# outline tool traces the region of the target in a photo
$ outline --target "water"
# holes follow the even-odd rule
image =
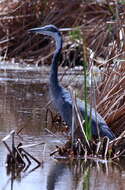
[[[0,169],[1,173],[0,188],[2,190],[20,190],[24,189],[37,190],[84,190],[120,190],[125,189],[125,164],[123,159],[120,163],[110,163],[102,162],[98,160],[98,162],[94,161],[74,160],[67,160],[59,159],[58,161],[55,159],[50,157],[50,153],[55,149],[56,145],[61,145],[65,139],[63,135],[59,134],[58,138],[49,134],[45,135],[44,130],[46,126],[45,118],[46,114],[46,105],[49,101],[48,90],[48,69],[43,68],[18,66],[19,65],[13,66],[11,65],[6,67],[6,64],[1,64],[0,71],[0,143]],[[35,143],[40,143],[44,141],[45,145],[38,145],[35,147],[28,147],[24,149],[27,151],[42,163],[40,167],[36,168],[37,164],[32,160],[30,161],[32,162],[28,169],[15,174],[14,172],[8,172],[5,166],[6,157],[8,152],[1,140],[12,130],[18,131],[22,128],[24,128],[20,134],[21,138],[15,137],[15,143],[18,144],[21,140],[24,145]],[[11,137],[7,141],[8,145],[11,146]],[[51,121],[48,126],[51,131]]]

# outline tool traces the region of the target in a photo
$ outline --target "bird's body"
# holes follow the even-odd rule
[[[62,37],[59,31],[55,26],[51,25],[49,25],[42,27],[38,28],[34,28],[29,31],[32,32],[39,33],[41,34],[48,35],[54,38],[56,43],[56,49],[53,59],[51,67],[50,78],[50,90],[53,100],[54,103],[57,110],[60,114],[64,121],[66,122],[70,129],[71,131],[72,123],[72,106],[73,104],[71,95],[69,91],[61,86],[59,83],[58,78],[58,62],[59,58],[62,48]],[[98,137],[97,125],[99,129],[99,133],[102,137],[106,136],[111,140],[115,138],[115,136],[104,120],[99,113],[96,112],[95,109],[92,108],[91,113],[91,118],[92,134],[94,137]],[[83,117],[84,119],[85,117],[85,103],[79,99],[77,99],[77,106]],[[87,113],[89,119],[90,117],[90,105],[87,105]]]

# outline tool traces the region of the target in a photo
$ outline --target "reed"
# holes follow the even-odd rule
[[[1,59],[6,59],[16,57],[25,59],[29,63],[48,64],[52,56],[54,44],[51,45],[51,53],[48,55],[50,51],[49,39],[34,36],[30,38],[26,31],[30,28],[51,23],[59,27],[74,27],[79,26],[80,28],[82,38],[85,38],[87,49],[92,52],[94,55],[91,61],[101,70],[101,82],[96,85],[96,104],[97,110],[105,119],[108,125],[112,128],[116,135],[118,135],[124,130],[125,122],[125,97],[124,93],[125,79],[124,72],[125,74],[125,45],[124,41],[125,31],[124,23],[125,17],[124,11],[125,5],[122,1],[117,2],[113,0],[100,4],[96,2],[72,1],[65,0],[60,2],[56,0],[50,1],[52,0],[43,1],[35,0],[16,1],[9,1],[5,0],[5,1],[0,2],[0,10],[1,14],[0,21],[1,22],[0,29],[0,53]],[[69,38],[69,34],[64,34],[64,54],[70,55],[69,52],[73,50],[77,52],[78,48],[74,47],[74,42]],[[83,57],[79,52],[79,60],[77,55],[74,64],[82,63],[83,61]],[[83,53],[83,47],[80,40],[77,44],[79,51]],[[88,53],[86,63],[89,63],[91,57]],[[69,63],[72,56],[65,56]]]

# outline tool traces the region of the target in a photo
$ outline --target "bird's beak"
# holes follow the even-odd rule
[[[77,27],[73,28],[59,28],[59,31],[61,32],[65,31],[63,32],[67,31],[71,31],[76,30],[79,28]]]
[[[30,32],[35,33],[41,33],[42,31],[42,27],[38,28],[40,27],[36,28],[33,28],[28,30],[29,34]]]
[[[29,34],[30,32],[35,33],[44,34],[45,28],[43,27],[39,27],[37,28],[33,28],[28,30]],[[78,28],[80,27],[77,27],[73,28],[59,28],[59,31],[62,32],[71,31],[80,29]]]

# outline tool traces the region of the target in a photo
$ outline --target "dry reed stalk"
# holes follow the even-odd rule
[[[106,119],[107,123],[111,125],[115,132],[119,122],[119,129],[118,134],[124,129],[125,125],[125,117],[123,113],[125,109],[125,95],[124,97],[125,77],[124,75],[125,71],[125,66],[124,62],[125,58],[124,54],[125,50],[124,38],[125,32],[124,22],[125,18],[124,10],[125,6],[124,4],[116,4],[114,0],[108,1],[104,4],[100,4],[91,2],[71,1],[65,0],[60,2],[57,0],[52,1],[50,0],[46,1],[42,1],[36,0],[34,4],[34,0],[17,1],[16,3],[6,0],[0,4],[1,11],[0,20],[0,40],[1,56],[8,57],[14,57],[16,54],[16,57],[30,58],[34,58],[35,62],[41,61],[43,63],[48,63],[50,59],[52,54],[48,56],[48,52],[53,52],[53,45],[50,47],[48,39],[34,36],[30,39],[27,33],[27,29],[37,26],[48,24],[54,24],[59,27],[72,27],[81,26],[80,29],[84,40],[85,38],[86,45],[93,53],[94,51],[93,63],[97,65],[101,68],[103,68],[104,73],[102,75],[103,80],[97,87],[97,97],[96,95],[97,108],[101,115]],[[99,63],[97,57],[101,57],[104,61],[104,62]],[[87,62],[89,62],[90,58],[88,55]],[[80,59],[83,61],[84,56]],[[66,48],[64,48],[65,54],[66,52]],[[70,38],[68,42],[71,43]],[[70,62],[70,56],[68,61]]]

